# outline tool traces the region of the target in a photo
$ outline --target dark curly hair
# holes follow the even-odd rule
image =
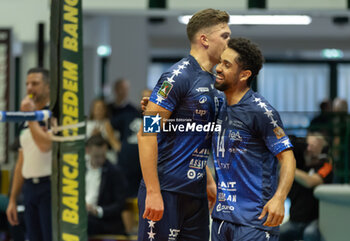
[[[240,67],[244,70],[249,70],[253,73],[252,74],[247,81],[247,85],[250,86],[253,80],[258,74],[264,62],[264,58],[258,46],[252,42],[248,39],[244,38],[231,38],[228,43],[228,47],[236,51],[239,55],[237,59],[236,60]]]

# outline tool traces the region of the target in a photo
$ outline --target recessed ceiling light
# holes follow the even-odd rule
[[[308,25],[312,22],[312,18],[310,16],[304,15],[231,15],[230,18],[229,24],[232,25]],[[187,24],[192,16],[193,15],[183,15],[185,16],[180,16],[178,17],[178,21],[183,24]]]

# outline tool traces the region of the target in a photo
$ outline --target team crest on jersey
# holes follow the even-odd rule
[[[166,81],[164,81],[162,85],[161,86],[161,87],[157,93],[159,95],[165,98],[167,98],[169,93],[171,90],[173,86],[170,82]]]
[[[278,140],[279,139],[280,139],[285,136],[285,134],[282,128],[278,126],[278,128],[277,126],[274,130],[273,128],[273,131],[275,134]]]

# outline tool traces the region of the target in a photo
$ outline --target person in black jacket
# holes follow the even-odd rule
[[[126,194],[126,190],[125,179],[121,171],[109,162],[106,158],[106,153],[108,146],[106,141],[100,134],[94,135],[87,140],[86,148],[87,158],[86,185],[86,206],[88,213],[88,235],[103,234],[125,234],[125,228],[122,220],[121,213],[124,207]]]
[[[318,227],[318,208],[319,202],[313,195],[314,188],[319,185],[332,182],[333,174],[332,165],[329,156],[327,155],[328,149],[328,144],[323,134],[316,132],[309,132],[306,139],[306,143],[296,140],[293,142],[295,155],[297,162],[297,168],[295,174],[295,179],[289,195],[288,195],[291,201],[290,216],[289,221],[283,224],[280,228],[280,241],[292,241],[296,240],[313,241],[320,241],[320,235]]]

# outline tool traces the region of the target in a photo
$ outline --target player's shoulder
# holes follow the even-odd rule
[[[264,114],[264,113],[272,111],[272,112],[276,112],[276,109],[270,104],[268,100],[263,97],[262,95],[257,92],[251,91],[251,94],[249,98],[246,102],[251,110],[258,115]]]
[[[163,73],[161,79],[162,77],[163,81],[167,81],[172,84],[177,83],[181,83],[191,78],[191,79],[196,75],[196,71],[194,71],[196,67],[196,64],[193,57],[189,55],[176,63],[169,68]]]

